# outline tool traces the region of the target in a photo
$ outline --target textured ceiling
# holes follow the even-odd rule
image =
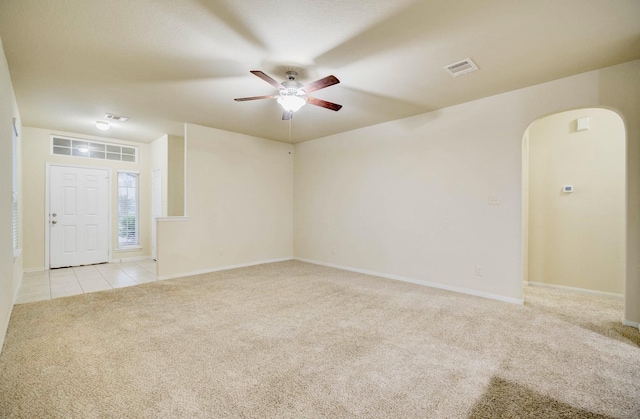
[[[275,140],[297,142],[384,122],[599,68],[640,58],[640,1],[636,0],[351,0],[134,0],[1,0],[0,5],[0,33],[24,125],[95,135],[104,134],[93,125],[106,111],[131,117],[130,122],[113,124],[110,137],[149,143],[164,134],[182,135],[184,121]],[[333,73],[342,83],[316,92],[313,96],[345,106],[338,112],[308,105],[295,114],[289,135],[289,121],[281,121],[281,110],[275,100],[235,102],[236,97],[276,94],[274,88],[248,72],[260,69],[281,82],[289,68],[299,69],[303,84]],[[480,66],[480,71],[452,79],[442,66],[470,57]]]

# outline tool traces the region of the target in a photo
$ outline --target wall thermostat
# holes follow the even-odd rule
[[[574,189],[573,185],[565,185],[563,188],[563,192],[568,193],[570,193],[574,191]]]

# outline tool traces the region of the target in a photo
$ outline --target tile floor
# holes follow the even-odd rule
[[[41,272],[24,273],[21,287],[19,291],[16,304],[25,303],[106,290],[136,285],[157,280],[156,271],[156,262],[149,259],[135,262],[111,263],[68,268],[55,269]]]

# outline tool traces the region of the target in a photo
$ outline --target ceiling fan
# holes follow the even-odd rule
[[[286,71],[287,81],[280,83],[261,71],[253,70],[251,73],[262,79],[279,90],[279,94],[275,95],[248,97],[233,99],[238,102],[265,99],[277,99],[278,103],[282,106],[284,110],[282,120],[288,120],[292,119],[294,113],[307,103],[335,111],[341,110],[342,105],[337,104],[308,96],[309,93],[331,86],[340,82],[335,76],[331,75],[323,78],[311,83],[304,85],[296,81],[297,71]]]

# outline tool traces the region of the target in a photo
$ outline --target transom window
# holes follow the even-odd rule
[[[86,140],[55,136],[51,136],[51,150],[52,154],[69,156],[105,160],[132,162],[136,162],[138,155],[138,147],[130,146],[124,146],[90,140]]]

